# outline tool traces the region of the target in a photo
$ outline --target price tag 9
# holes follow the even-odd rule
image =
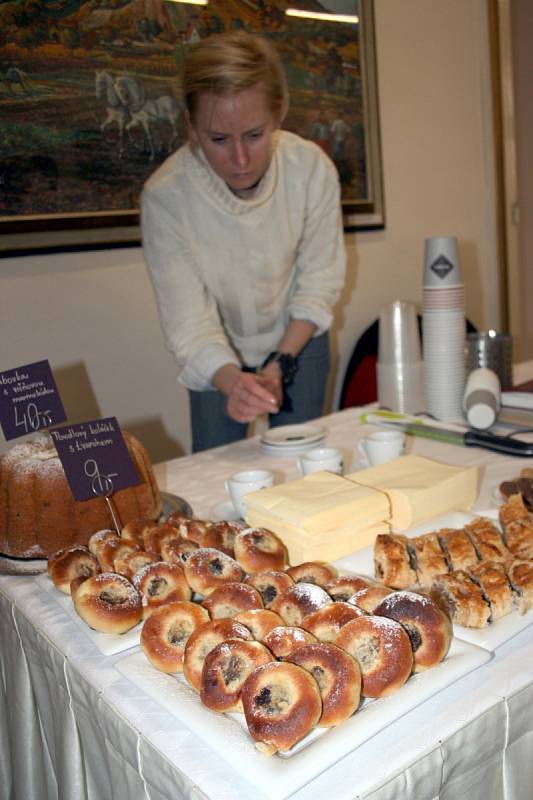
[[[111,417],[54,429],[50,432],[55,444],[65,472],[66,477],[75,499],[81,501],[99,496],[108,498],[115,492],[126,487],[139,484],[141,480],[128,450],[116,418]]]

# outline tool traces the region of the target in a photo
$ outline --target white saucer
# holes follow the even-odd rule
[[[279,458],[295,456],[318,447],[320,447],[323,442],[323,437],[321,439],[307,443],[296,443],[291,446],[279,446],[271,445],[261,442],[261,448],[264,453],[274,457],[281,457]]]
[[[220,522],[224,521],[229,522],[241,522],[243,521],[239,516],[232,503],[230,500],[226,500],[217,504],[210,509],[208,517],[211,522]]]
[[[260,441],[263,445],[278,449],[292,448],[307,445],[316,444],[325,437],[326,431],[322,426],[305,424],[299,425],[289,425],[272,428],[262,434]]]

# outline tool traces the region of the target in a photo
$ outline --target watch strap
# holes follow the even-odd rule
[[[298,359],[290,354],[277,351],[272,351],[267,357],[261,365],[261,370],[273,361],[277,362],[279,364],[282,375],[283,383],[287,385],[291,383],[298,369]]]

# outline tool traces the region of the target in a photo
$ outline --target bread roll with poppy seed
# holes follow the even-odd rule
[[[322,713],[322,702],[318,685],[315,679],[303,668],[291,663],[274,661],[258,667],[252,672],[243,685],[241,696],[244,713],[249,732],[259,750],[268,756],[278,751],[286,752],[309,733],[317,723]]]
[[[420,672],[435,666],[443,660],[449,651],[453,635],[452,625],[448,616],[427,596],[407,591],[398,591],[388,596],[375,608],[374,613],[379,616],[387,617],[401,623],[409,635],[414,655],[414,661],[413,672]]]
[[[304,645],[298,649],[289,657],[289,661],[305,669],[314,677],[318,684],[322,700],[322,713],[317,725],[321,727],[329,727],[338,725],[347,719],[355,712],[359,705],[361,692],[361,672],[357,661],[344,650],[330,643],[318,642]]]
[[[253,609],[261,609],[263,606],[260,594],[253,586],[239,582],[230,582],[218,587],[207,597],[202,601],[202,605],[208,610],[212,619],[221,618],[230,618],[235,616],[241,612]]]
[[[408,679],[412,671],[414,658],[410,639],[404,627],[393,619],[371,615],[366,615],[353,620],[342,627],[336,639],[335,644],[348,652],[358,662],[362,675],[362,696],[376,698],[387,696],[398,690]]]
[[[248,641],[240,639],[230,639],[216,645],[206,656],[202,670],[200,697],[203,704],[212,710],[220,712],[237,711],[242,710],[241,693],[244,682],[254,669],[262,664],[274,661],[274,657],[264,645],[257,641]]]

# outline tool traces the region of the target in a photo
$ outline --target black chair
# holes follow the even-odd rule
[[[376,370],[379,342],[379,320],[375,320],[361,335],[356,344],[346,370],[340,396],[339,409],[364,405],[377,401],[377,383]],[[467,333],[477,332],[476,327],[467,319],[466,323]],[[418,320],[420,335],[422,340],[422,317],[418,314]]]

